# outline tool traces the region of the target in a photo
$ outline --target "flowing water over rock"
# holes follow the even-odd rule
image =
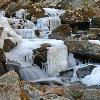
[[[19,12],[16,12],[16,18],[8,19],[6,17],[2,17],[4,16],[4,12],[1,12],[0,14],[1,18],[0,16],[0,27],[4,27],[4,30],[1,37],[0,38],[0,46],[2,49],[3,45],[3,39],[10,38],[13,42],[17,42],[18,43],[17,47],[16,47],[9,52],[6,53],[6,57],[11,61],[14,61],[20,63],[20,66],[19,71],[22,79],[29,81],[34,81],[38,82],[45,81],[55,81],[62,84],[66,81],[66,77],[62,78],[63,77],[59,77],[59,73],[73,69],[74,71],[75,72],[70,72],[74,75],[68,80],[75,81],[81,81],[81,80],[77,75],[77,71],[80,67],[81,68],[88,64],[86,64],[83,66],[80,61],[75,58],[73,54],[69,53],[68,54],[67,46],[64,45],[64,41],[60,40],[52,39],[46,39],[44,38],[48,38],[48,34],[52,34],[52,30],[61,25],[61,21],[59,17],[65,11],[54,9],[44,8],[45,12],[45,15],[47,15],[50,17],[45,17],[38,19],[36,24],[35,24],[32,22],[22,18],[22,12],[24,15],[26,14],[24,10],[20,10]],[[51,45],[51,47],[48,47],[47,57],[47,61],[45,64],[45,68],[43,69],[34,64],[33,60],[35,55],[33,55],[33,50],[42,47],[40,46],[44,44],[47,43]],[[94,80],[90,77],[94,76],[94,78],[100,75],[98,74],[100,73],[95,74],[99,68],[100,67],[95,67],[97,68],[94,68],[91,74],[92,75],[87,76],[82,79],[82,82],[87,85],[89,84],[90,86],[91,84],[96,85],[100,84],[98,80],[100,79],[98,79],[93,83],[90,84],[91,81],[92,80]],[[36,30],[38,29],[40,33],[39,37],[35,35],[35,30]],[[90,78],[92,79],[90,80],[86,80]],[[99,44],[98,40],[96,43],[98,42],[98,44]],[[93,40],[92,43],[94,43]],[[11,27],[10,25],[11,23]],[[22,19],[19,19],[20,18]],[[42,38],[39,38],[40,37]]]

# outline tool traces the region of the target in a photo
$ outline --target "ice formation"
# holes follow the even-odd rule
[[[67,48],[64,44],[62,45],[54,46],[49,48],[48,54],[47,57],[47,61],[48,65],[47,72],[50,76],[55,75],[59,75],[59,72],[64,71],[68,69],[68,63],[67,56],[68,56],[67,52]]]
[[[49,43],[56,48],[55,51],[55,53],[57,49],[58,50],[58,54],[60,55],[57,56],[57,52],[56,54],[56,58],[55,62],[55,63],[57,62],[57,66],[58,68],[59,66],[59,70],[54,69],[52,70],[56,70],[52,72],[55,72],[55,74],[58,74],[59,71],[66,70],[67,68],[67,57],[66,46],[64,46],[64,42],[60,40],[46,39],[30,39],[32,40],[28,39],[23,39],[22,43],[21,43],[14,49],[8,53],[6,53],[7,59],[10,59],[12,61],[16,61],[22,65],[20,66],[25,68],[29,66],[32,66],[33,61],[32,58],[33,53],[32,50],[33,50],[40,47],[42,45],[40,44]],[[32,75],[27,72],[33,73],[31,72],[32,70],[29,71],[29,69],[25,69],[25,71],[23,68],[23,73],[24,75],[26,70],[26,75],[28,75]],[[49,66],[53,68],[51,65],[51,63],[49,63]],[[57,60],[57,58],[58,57],[59,57],[58,62],[56,60]],[[53,60],[50,58],[49,61],[51,62],[50,60]],[[29,76],[25,77],[27,78],[28,81],[28,79],[27,77]],[[33,69],[34,70],[37,68]],[[37,70],[36,72],[38,73]],[[33,79],[34,81],[34,76]],[[55,67],[53,67],[55,68],[57,67]],[[33,78],[29,78],[31,79]],[[54,65],[55,66],[56,64]],[[30,76],[31,77],[33,76]]]
[[[0,17],[0,27],[4,27],[4,30],[1,36],[2,39],[7,39],[8,38],[12,40],[12,41],[16,43],[17,41],[18,43],[21,42],[21,38],[22,40],[21,36],[17,35],[15,31],[11,28],[9,23],[8,22],[7,18],[5,17]]]
[[[88,86],[95,85],[100,85],[100,65],[96,65],[97,67],[93,69],[91,74],[89,75],[88,75],[82,79],[82,83]]]
[[[68,63],[69,69],[75,67],[76,65],[76,59],[75,59],[73,54],[71,53],[69,53],[68,58]]]
[[[35,31],[32,29],[15,29],[15,32],[19,35],[21,35],[23,39],[33,39],[37,37],[35,34]]]
[[[49,17],[41,18],[37,20],[37,25],[36,26],[42,31],[47,31],[52,30],[59,26],[60,24],[61,26],[61,21],[59,17],[57,16],[55,17]]]
[[[44,8],[45,12],[45,15],[54,16],[59,16],[64,13],[65,13],[65,10],[60,10],[52,8]]]
[[[26,14],[27,16],[27,11],[23,10],[25,9],[20,9],[20,10],[16,12],[16,17],[22,19],[20,18],[25,18]]]

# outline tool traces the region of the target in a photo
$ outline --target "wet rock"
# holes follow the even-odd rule
[[[5,62],[6,64],[6,57],[3,49],[1,47],[0,50],[0,62]]]
[[[20,95],[20,91],[19,80],[19,76],[13,71],[11,71],[9,72],[4,75],[0,77],[0,100],[21,100]]]
[[[94,86],[88,87],[81,84],[74,84],[64,87],[65,91],[65,95],[64,93],[65,97],[66,97],[70,99],[71,100],[99,100],[100,98],[100,87],[92,87]]]
[[[0,63],[0,76],[6,73],[6,72],[1,62]]]
[[[38,4],[35,4],[31,5],[26,5],[22,6],[22,9],[27,9],[28,14],[29,13],[27,17],[25,18],[29,17],[33,20],[31,21],[36,21],[38,19],[42,17],[44,17],[45,12],[43,8],[39,5]]]
[[[14,15],[16,11],[18,11],[20,9],[20,5],[15,1],[16,2],[12,2],[6,7],[5,11],[6,13],[6,17],[9,17]]]
[[[59,26],[51,32],[53,33],[49,35],[49,38],[58,39],[62,39],[66,37],[71,35],[71,32],[72,30],[68,24],[63,24]]]
[[[93,8],[90,7],[86,8],[85,7],[77,9],[73,9],[72,6],[69,10],[68,8],[65,13],[60,16],[62,23],[64,23],[69,24],[67,23],[72,24],[74,21],[74,23],[77,22],[87,21],[89,17],[90,18],[93,17],[95,14]]]
[[[80,83],[77,83],[69,84],[65,86],[54,86],[38,85],[34,84],[34,82],[23,82],[23,84],[21,86],[25,93],[26,92],[28,96],[29,94],[29,97],[35,100],[99,100],[100,98],[100,87],[98,86],[91,86],[89,87],[84,85]]]
[[[3,27],[0,27],[0,38],[2,34],[2,33],[4,29]]]
[[[6,64],[6,57],[4,52],[3,49],[0,49],[0,75],[4,74],[7,70],[6,66],[5,62]]]
[[[67,79],[65,80],[71,81],[71,79],[73,76],[74,70],[72,69],[69,70],[60,72],[59,75],[59,76],[64,77]]]
[[[39,85],[43,85],[52,86],[56,85],[54,86],[60,86],[64,85],[63,82],[59,82],[59,81],[53,79],[51,80],[46,79],[48,80],[42,80],[34,82]]]
[[[97,18],[93,18],[91,23],[91,27],[96,28],[100,28],[100,17],[95,17]]]
[[[52,46],[49,44],[44,44],[42,45],[41,46],[41,47],[34,50],[33,49],[33,54],[35,57],[33,59],[34,64],[38,65],[42,70],[42,63],[48,62],[47,61],[47,51],[49,50],[46,48]]]
[[[92,65],[89,65],[83,68],[79,68],[76,72],[78,78],[83,78],[88,75],[90,75],[92,71],[96,66]]]
[[[40,34],[39,30],[35,30],[35,33],[38,38]]]
[[[4,42],[4,44],[3,48],[5,52],[8,52],[12,49],[18,45],[14,43],[9,39],[5,39]]]
[[[100,45],[89,43],[88,41],[82,40],[81,41],[73,39],[74,40],[69,40],[71,39],[67,40],[69,39],[65,39],[65,44],[67,45],[68,49],[68,51],[76,55],[75,56],[75,57],[79,57],[79,59],[83,60],[81,59],[86,60],[91,62],[92,61],[90,60],[95,61],[97,60],[99,63],[100,59]]]

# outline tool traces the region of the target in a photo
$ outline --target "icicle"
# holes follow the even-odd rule
[[[47,61],[48,65],[47,72],[50,76],[54,75],[58,75],[59,73],[60,72],[66,70],[67,70],[68,64],[67,59],[67,54],[68,56],[67,52],[67,49],[65,45],[60,45],[58,46],[50,47],[47,55]]]
[[[69,69],[70,68],[74,68],[72,67],[76,66],[76,59],[75,59],[73,54],[71,53],[69,53],[68,60]]]

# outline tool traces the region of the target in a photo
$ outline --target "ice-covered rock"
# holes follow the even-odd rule
[[[11,28],[9,22],[8,24],[8,19],[5,17],[0,17],[0,21],[1,19],[0,23],[0,27],[4,27],[4,29],[1,35],[1,39],[11,39],[14,43],[18,42],[17,43],[21,42],[22,39],[20,35],[17,35],[15,31]]]

